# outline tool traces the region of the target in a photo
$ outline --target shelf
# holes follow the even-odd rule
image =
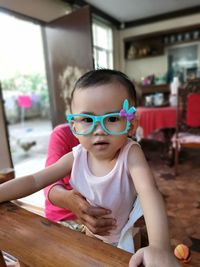
[[[164,93],[170,93],[170,91],[169,84],[161,84],[157,85],[148,85],[144,86],[142,85],[140,86],[142,93],[142,95],[148,94],[152,94],[157,92]]]
[[[152,95],[156,93],[163,93],[164,97],[164,102],[165,104],[169,102],[170,86],[169,84],[160,84],[158,85],[145,85],[147,86],[140,85],[141,94],[141,98],[139,100],[139,104],[143,106],[145,105],[145,97],[148,95]]]
[[[125,46],[124,56],[126,60],[132,60],[139,59],[161,55],[163,55],[165,47],[177,44],[177,45],[192,42],[198,42],[200,39],[200,25],[193,25],[193,26],[181,28],[177,28],[172,30],[165,31],[138,36],[131,37],[124,39],[124,48]]]
[[[156,56],[164,54],[164,47],[162,39],[160,36],[156,36],[158,37],[148,38],[146,38],[133,41],[125,41],[125,58],[128,60],[139,59],[143,58]]]

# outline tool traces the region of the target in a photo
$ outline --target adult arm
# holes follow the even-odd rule
[[[107,218],[102,217],[108,214],[112,214],[110,210],[98,207],[91,206],[83,196],[74,190],[66,190],[63,186],[57,185],[52,188],[49,194],[51,201],[53,200],[54,205],[58,205],[62,208],[66,208],[72,211],[76,216],[80,222],[86,226],[89,230],[95,234],[106,235],[108,235],[110,230],[112,230],[116,223],[115,219]]]
[[[129,153],[128,162],[129,169],[137,192],[139,196],[142,207],[144,214],[148,234],[149,242],[149,246],[145,248],[141,249],[135,254],[130,262],[130,267],[135,267],[142,263],[146,266],[152,266],[156,267],[158,266],[167,267],[171,266],[175,267],[179,265],[173,255],[171,250],[170,243],[167,217],[163,200],[160,193],[157,188],[155,180],[141,149],[139,146],[132,146],[132,147]]]

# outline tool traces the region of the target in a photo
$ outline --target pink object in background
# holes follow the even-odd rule
[[[18,96],[17,101],[19,107],[24,108],[31,108],[32,106],[32,101],[30,96],[22,95],[20,96]]]

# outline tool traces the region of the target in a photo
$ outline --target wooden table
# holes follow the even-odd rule
[[[143,129],[143,134],[142,138],[146,138],[151,134],[161,129],[175,128],[176,126],[176,107],[173,107],[169,106],[167,107],[138,107],[137,110],[137,117],[139,122],[139,126]]]
[[[101,267],[123,267],[128,266],[129,261],[132,254],[102,242],[102,241],[95,239],[69,229],[59,224],[51,222],[44,218],[19,207],[10,202],[0,204],[0,249],[9,253],[28,265],[36,267],[81,267],[92,267],[96,266]]]

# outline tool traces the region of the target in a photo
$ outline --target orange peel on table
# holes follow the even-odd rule
[[[189,262],[191,258],[190,257],[190,252],[189,248],[185,245],[184,244],[180,244],[176,246],[174,250],[174,255],[180,260],[184,262]]]

